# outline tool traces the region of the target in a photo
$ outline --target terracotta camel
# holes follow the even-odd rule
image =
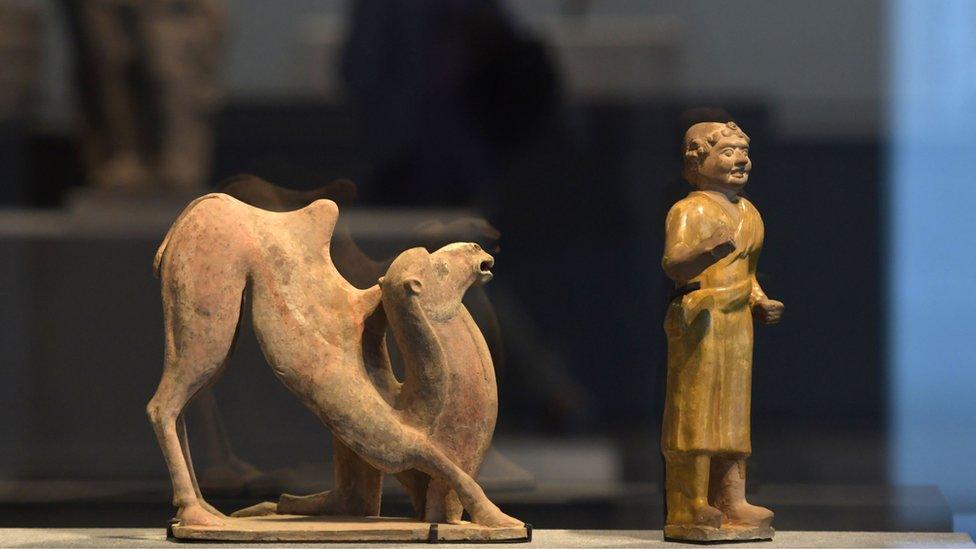
[[[254,330],[266,358],[281,381],[331,429],[336,440],[337,466],[348,465],[350,485],[361,479],[372,483],[383,473],[427,474],[435,491],[439,482],[454,492],[475,523],[490,526],[517,526],[523,523],[506,515],[490,502],[470,474],[451,457],[465,462],[446,440],[453,435],[423,422],[437,405],[429,396],[437,391],[421,369],[413,379],[409,371],[402,388],[392,373],[385,345],[386,315],[380,304],[384,291],[377,286],[364,290],[356,289],[340,276],[330,258],[330,243],[339,208],[330,200],[319,200],[300,210],[280,213],[256,209],[224,194],[209,194],[191,203],[170,229],[156,256],[155,269],[161,278],[166,334],[165,363],[161,382],[147,409],[170,471],[179,520],[185,525],[213,525],[222,523],[222,515],[203,500],[193,473],[181,414],[188,401],[222,371],[238,330],[245,293],[250,293]],[[453,244],[429,255],[434,279],[404,278],[400,286],[437,321],[443,318],[445,306],[429,307],[430,303],[459,300],[468,286],[490,278],[491,257],[474,244]],[[371,490],[330,496],[338,512],[369,506],[354,498]]]
[[[461,403],[489,395],[493,402],[497,393],[493,376],[503,356],[497,317],[482,285],[478,284],[463,292],[463,310],[476,316],[474,329],[464,329],[467,336],[437,343],[449,348],[453,364],[438,364],[437,372],[461,371],[448,378],[453,382],[442,384],[441,413],[427,418],[426,427],[432,434],[439,417],[449,414]],[[337,440],[333,463],[335,467],[334,490],[308,496],[282,495],[278,504],[269,502],[235,512],[234,517],[272,513],[320,515],[327,514],[349,514],[374,515],[379,512],[381,478],[376,471],[354,469],[359,462],[344,459],[350,452]],[[358,188],[352,181],[338,179],[316,189],[301,191],[280,187],[251,174],[239,174],[218,184],[219,191],[260,209],[278,212],[297,210],[319,199],[333,200],[343,209],[355,200]],[[358,288],[368,288],[385,274],[395,257],[376,261],[365,254],[353,239],[346,222],[339,218],[330,243],[331,257],[341,275]],[[460,217],[445,224],[438,220],[432,220],[416,227],[414,237],[417,245],[432,249],[440,248],[459,237],[494,243],[499,239],[499,232],[482,218]],[[417,517],[433,521],[455,522],[460,520],[460,507],[453,492],[426,497],[428,476],[414,471],[397,475],[412,497]],[[465,427],[467,444],[450,456],[458,464],[466,448],[477,448],[490,441],[497,412],[497,405],[477,407],[476,414],[469,412],[458,425]],[[224,430],[210,428],[211,460],[220,464],[209,472],[242,469],[241,480],[256,470],[233,454],[230,442]],[[211,391],[200,392],[197,399],[204,408],[203,419],[209,419],[212,426],[220,426],[220,415]],[[465,458],[462,468],[474,477],[486,456],[479,453],[477,459]],[[463,374],[483,368],[485,338],[490,356],[488,375],[477,378]],[[399,338],[400,346],[416,345],[431,340],[438,342],[438,335],[433,333],[423,337]],[[384,307],[388,310],[407,296],[386,292],[383,301]],[[410,263],[429,262],[429,255],[422,247],[410,256]],[[396,355],[401,358],[399,372],[407,371],[408,377],[423,365],[403,363],[402,355]],[[439,510],[445,507],[434,502],[449,501],[454,512],[447,514]],[[469,428],[478,423],[492,426],[488,429],[473,431]],[[408,261],[404,255],[397,268],[402,270]],[[480,440],[474,440],[473,433],[478,433]],[[505,459],[496,453],[495,460]],[[416,356],[407,348],[408,355]],[[440,489],[439,483],[432,488]]]

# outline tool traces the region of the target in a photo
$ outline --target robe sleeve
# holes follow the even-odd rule
[[[686,257],[700,249],[704,238],[702,234],[706,229],[705,225],[712,224],[705,214],[702,206],[691,199],[685,199],[675,204],[668,213],[665,225],[665,242],[662,266],[667,276],[679,284],[687,282],[686,280],[678,280],[673,274],[671,268],[676,257]],[[712,233],[707,232],[706,237]]]
[[[768,298],[759,283],[756,277],[759,256],[764,240],[764,225],[760,215],[753,205],[749,202],[749,208],[753,212],[756,225],[756,234],[754,246],[749,255],[749,270],[752,282],[752,288],[749,302],[751,306],[758,302]]]

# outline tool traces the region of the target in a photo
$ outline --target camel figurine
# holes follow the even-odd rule
[[[180,525],[219,526],[228,518],[204,501],[193,472],[182,413],[189,400],[221,373],[238,332],[245,295],[250,295],[254,330],[267,360],[286,387],[330,428],[336,441],[337,489],[321,496],[321,510],[338,514],[378,515],[381,474],[399,474],[417,503],[423,497],[428,517],[460,518],[451,491],[476,524],[490,527],[523,526],[489,501],[472,477],[488,443],[497,407],[492,371],[489,390],[474,391],[473,401],[445,409],[443,396],[451,392],[445,381],[458,376],[437,371],[437,367],[449,367],[456,339],[467,349],[476,338],[459,330],[473,326],[459,302],[468,287],[491,279],[492,257],[474,244],[455,243],[429,254],[411,250],[402,255],[401,269],[394,262],[383,284],[358,290],[339,275],[330,256],[330,244],[339,209],[331,200],[318,200],[303,209],[281,213],[256,209],[224,194],[214,193],[195,200],[179,216],[158,250],[153,266],[161,279],[165,326],[165,365],[159,387],[146,408],[170,472]],[[426,320],[446,360],[409,366],[402,386],[391,371],[385,340],[388,314],[395,334],[407,334]],[[468,440],[454,420],[465,416],[464,405],[484,406],[488,412],[472,428],[482,433]],[[438,351],[428,338],[407,344],[408,353]],[[481,337],[481,360],[472,367],[483,376],[492,369]]]

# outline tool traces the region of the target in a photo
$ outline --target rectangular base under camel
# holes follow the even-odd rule
[[[461,524],[446,524],[422,522],[407,518],[322,516],[268,515],[255,517],[228,517],[224,526],[182,526],[178,524],[171,525],[168,532],[170,537],[180,540],[209,540],[243,542],[427,542],[431,543],[461,541],[485,543],[498,542],[531,542],[531,526],[490,528],[466,522]]]

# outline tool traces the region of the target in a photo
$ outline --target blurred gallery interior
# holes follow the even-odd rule
[[[671,288],[660,267],[664,214],[689,188],[680,178],[680,139],[695,108],[723,109],[751,136],[754,167],[747,194],[763,213],[767,236],[759,275],[766,292],[787,304],[782,324],[756,331],[750,500],[774,508],[783,530],[976,531],[976,409],[972,281],[976,280],[972,127],[976,114],[976,3],[960,0],[767,1],[386,0],[5,0],[0,7],[0,497],[4,525],[157,526],[172,516],[166,468],[144,411],[162,368],[162,315],[151,260],[167,228],[191,198],[219,189],[269,209],[290,209],[322,196],[337,200],[348,235],[370,264],[337,265],[350,282],[367,288],[398,251],[460,240],[479,242],[496,256],[495,279],[468,303],[488,340],[499,378],[500,419],[481,481],[499,506],[539,528],[661,528],[662,518],[660,435],[666,344],[662,323]],[[290,492],[322,491],[332,478],[329,432],[275,380],[246,321],[226,375],[188,413],[190,438],[204,494],[224,512]],[[407,513],[406,496],[390,483],[388,504]]]

